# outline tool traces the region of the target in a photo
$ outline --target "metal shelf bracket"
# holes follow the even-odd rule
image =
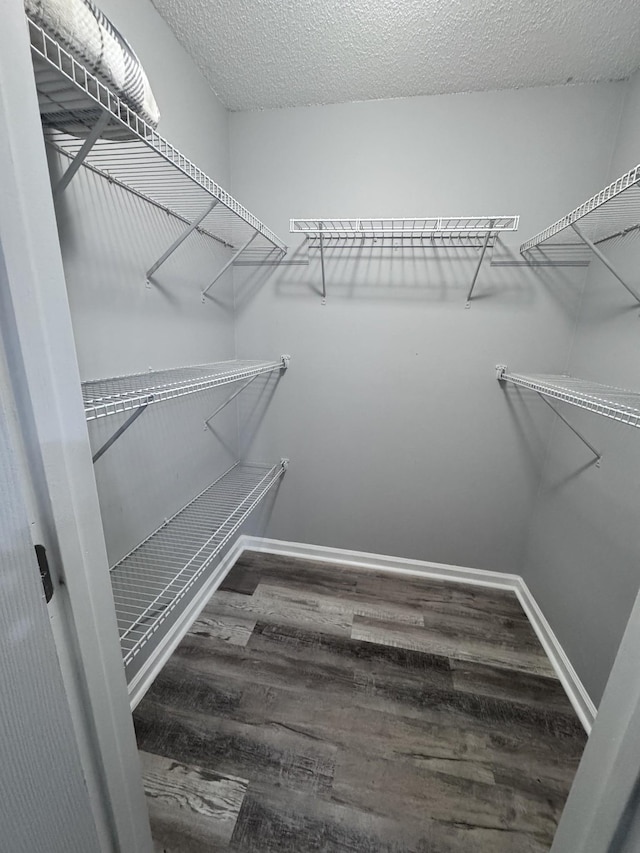
[[[322,285],[322,295],[321,304],[326,306],[326,280],[325,271],[324,248],[324,240],[323,223],[319,223],[319,229],[320,257],[321,263]]]
[[[110,120],[111,116],[106,110],[102,110],[99,118],[82,145],[61,177],[53,190],[54,199],[59,198],[67,187],[81,166],[96,142],[99,139]]]
[[[470,288],[468,292],[465,308],[470,308],[470,304],[473,292],[488,245],[490,239],[492,235],[492,230],[495,224],[495,220],[491,220],[483,243],[478,261],[472,280]]]
[[[227,270],[242,254],[250,245],[258,235],[259,231],[254,231],[250,238],[244,243],[219,271],[207,287],[203,290],[201,295],[202,301],[204,304],[207,293]]]
[[[204,421],[203,431],[206,431],[209,427],[210,421],[235,399],[260,376],[265,375],[264,372],[253,376],[232,394],[209,416]],[[280,366],[272,368],[274,369],[287,370],[290,362],[290,355],[282,355]]]
[[[537,391],[539,397],[545,402],[563,423],[576,435],[591,452],[594,456],[596,466],[599,467],[602,456],[596,449],[562,414],[544,395]]]
[[[538,396],[546,403],[563,423],[583,442],[595,457],[595,463],[596,467],[600,467],[600,462],[602,455],[567,419],[541,392],[537,391]],[[506,381],[507,365],[500,364],[496,366],[496,376],[497,380],[502,382]]]
[[[150,285],[150,280],[152,276],[157,270],[173,253],[192,232],[197,229],[204,219],[209,215],[219,202],[219,199],[214,198],[206,208],[187,228],[146,272],[146,283],[148,288]]]
[[[609,260],[595,244],[583,232],[575,222],[572,222],[571,227],[581,240],[609,270],[614,276],[633,297],[640,305],[640,297],[631,286],[628,285]]]
[[[149,395],[146,402],[137,408],[101,447],[93,454],[92,459],[94,465],[101,457],[122,435],[138,418],[145,410],[154,399],[154,395]]]

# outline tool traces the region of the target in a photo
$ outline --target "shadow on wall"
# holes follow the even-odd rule
[[[247,307],[260,289],[264,287],[273,275],[280,270],[277,262],[268,261],[256,266],[243,265],[239,264],[234,266],[234,296],[236,312],[240,312]]]
[[[284,371],[280,370],[257,378],[242,394],[239,399],[238,412],[239,427],[238,450],[239,459],[246,459],[249,453],[256,434],[267,412],[268,408],[275,393]],[[272,461],[270,460],[257,460],[261,461]]]
[[[240,529],[240,533],[255,536],[264,537],[269,527],[279,493],[284,481],[286,480],[287,474],[285,473],[284,478],[280,478],[276,484],[256,508],[252,514]]]
[[[543,474],[542,464],[548,452],[551,439],[551,432],[547,432],[542,436],[531,411],[531,406],[538,406],[544,409],[548,408],[536,392],[506,383],[501,382],[502,392],[518,437],[519,443],[527,462],[531,475],[540,480]],[[585,463],[581,464],[555,484],[554,490],[561,489],[575,478],[586,471],[597,463],[597,458],[592,456]],[[556,416],[549,410],[548,417],[557,420]],[[561,423],[558,428],[569,429]]]
[[[83,298],[106,299],[105,291],[110,294],[112,309],[132,310],[131,300],[144,301],[148,309],[162,313],[169,309],[185,309],[202,312],[202,292],[231,256],[231,249],[197,229],[148,277],[147,272],[185,231],[185,222],[154,204],[84,168],[75,176],[67,189],[56,200],[56,218],[67,273],[71,284],[82,290]],[[234,312],[233,300],[220,282],[208,295],[208,302],[229,316]],[[49,150],[49,162],[53,184],[64,168],[66,159]]]
[[[393,246],[386,244],[353,246],[344,243],[325,247],[324,254],[327,298],[445,302],[458,303],[464,307],[480,255],[480,249],[476,247]],[[584,282],[584,264],[576,265],[577,269],[533,266],[520,256],[518,248],[497,243],[487,254],[480,270],[472,298],[472,304],[495,297],[510,307],[534,304],[536,290],[543,286],[567,314],[575,313]],[[304,242],[285,259],[287,264],[279,269],[275,289],[277,296],[289,298],[307,298],[311,295],[319,299],[322,295],[321,262],[319,251]]]

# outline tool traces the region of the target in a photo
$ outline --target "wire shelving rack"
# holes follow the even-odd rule
[[[566,403],[576,407],[634,427],[640,427],[640,392],[607,385],[565,375],[533,374],[510,373],[505,365],[496,365],[497,379],[534,391],[547,403],[560,418],[587,446],[599,462],[601,455],[593,446],[549,401],[552,400]]]
[[[606,243],[624,237],[640,229],[640,164],[565,216],[521,245],[520,251],[524,258],[532,263],[582,264],[594,255],[598,257],[635,299],[640,303],[640,294],[626,282],[603,252]]]
[[[435,245],[470,245],[480,248],[487,234],[493,239],[497,238],[501,232],[518,230],[519,216],[483,216],[476,217],[375,218],[317,219],[290,219],[290,229],[291,233],[302,233],[312,240],[326,239],[335,241],[340,240],[346,241],[358,238],[371,241],[385,239],[393,239],[419,245],[420,240],[434,241]]]
[[[127,375],[81,383],[86,417],[88,422],[129,411],[133,412],[93,454],[94,465],[151,404],[238,382],[245,383],[214,411],[205,422],[205,429],[211,420],[259,376],[278,370],[287,370],[291,357],[283,354],[279,361],[264,361],[236,360]]]
[[[124,663],[127,668],[148,642],[152,640],[178,605],[186,599],[250,514],[274,487],[285,472],[289,461],[284,459],[275,465],[237,463],[116,564],[111,570],[111,580]]]
[[[288,249],[273,232],[134,112],[37,24],[27,16],[43,125],[48,129],[47,142],[72,162],[54,190],[54,194],[62,193],[80,166],[84,165],[112,183],[124,188],[176,217],[188,226],[184,234],[151,269],[149,276],[189,234],[196,229],[234,251],[232,262],[244,253],[244,261],[260,262],[283,257]],[[56,92],[65,90],[51,85],[52,76],[78,94],[74,124],[86,127],[86,139],[79,139],[56,129],[56,110],[70,114],[68,96],[56,103]],[[92,125],[87,125],[87,102],[99,111],[100,119]],[[43,102],[50,104],[51,109],[43,106]]]
[[[82,389],[86,420],[90,421],[131,410],[147,405],[199,392],[244,380],[288,367],[289,357],[284,355],[279,361],[236,360],[127,375],[104,379],[82,382]]]
[[[290,219],[290,233],[302,233],[307,239],[311,250],[319,250],[322,270],[322,301],[326,303],[325,249],[355,249],[366,246],[371,248],[402,247],[433,249],[452,247],[478,249],[480,253],[467,296],[467,307],[470,302],[486,251],[493,248],[503,232],[516,231],[519,225],[519,216],[496,216],[474,217],[376,218]]]
[[[498,367],[498,379],[522,386],[552,398],[635,427],[640,427],[640,392],[628,390],[564,375],[530,374],[509,373],[505,367]]]

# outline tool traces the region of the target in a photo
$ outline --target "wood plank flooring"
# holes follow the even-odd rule
[[[251,552],[245,552],[162,671],[134,714],[156,851],[167,853],[512,853],[547,852],[587,738],[514,593]]]

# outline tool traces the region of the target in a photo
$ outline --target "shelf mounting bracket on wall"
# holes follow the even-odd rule
[[[319,235],[320,257],[321,264],[322,286],[322,295],[321,304],[326,305],[326,281],[325,270],[324,247],[324,240],[323,223],[319,222]]]
[[[102,110],[99,118],[82,145],[61,177],[53,190],[54,200],[60,197],[82,165],[85,159],[98,139],[99,139],[110,120],[111,116],[106,110]]]
[[[202,222],[213,210],[220,201],[215,197],[202,213],[192,222],[162,255],[146,272],[146,281],[147,287],[149,287],[151,277],[157,270],[173,253],[192,232],[197,229]]]
[[[489,224],[489,228],[484,239],[479,258],[472,280],[470,288],[468,292],[465,308],[469,308],[473,292],[484,258],[492,233],[492,229],[494,228],[495,221],[491,220]]]
[[[142,405],[138,407],[101,447],[93,454],[92,459],[94,465],[122,435],[140,416],[154,399],[153,395],[149,395],[146,402]]]
[[[549,400],[541,391],[534,389],[538,395],[552,410],[563,423],[581,440],[594,456],[596,466],[599,467],[602,455],[585,437]],[[500,382],[504,382],[510,379],[507,373],[507,365],[496,365],[496,377]]]
[[[577,428],[566,419],[563,415],[544,395],[537,391],[539,397],[546,403],[557,416],[587,447],[595,457],[595,463],[597,467],[599,467],[602,454],[598,452],[594,446],[585,438]]]
[[[209,426],[210,421],[214,419],[221,411],[243,392],[246,388],[250,386],[255,379],[264,374],[257,374],[253,376],[231,395],[209,416],[204,421],[204,425],[203,429],[206,431]],[[273,369],[279,369],[283,371],[288,369],[290,360],[290,355],[282,355],[281,360],[281,364]]]
[[[640,297],[631,286],[628,285],[612,264],[593,241],[588,238],[575,222],[571,222],[571,227],[581,240],[609,270],[614,276],[633,297],[640,305]],[[627,233],[634,229],[627,229]]]
[[[202,292],[201,297],[203,302],[205,301],[205,297],[209,291],[227,270],[244,252],[258,235],[256,230],[251,236],[235,253],[220,270],[215,277],[210,283]]]

